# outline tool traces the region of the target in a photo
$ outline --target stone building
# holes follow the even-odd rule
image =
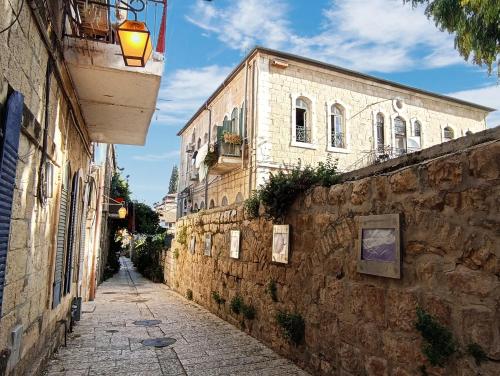
[[[153,205],[155,211],[158,213],[160,221],[160,226],[167,229],[169,233],[175,233],[175,227],[177,207],[177,193],[172,194],[168,194],[164,196],[161,202],[158,202]]]
[[[263,182],[271,171],[299,163],[314,165],[329,158],[337,161],[339,170],[348,171],[457,138],[486,128],[485,117],[492,109],[479,105],[410,87],[306,58],[268,49],[257,47],[239,64],[178,133],[182,137],[178,216],[205,208],[224,206],[243,201]],[[207,153],[212,165],[208,172],[204,163]]]
[[[155,106],[163,65],[162,55],[155,52],[144,67],[126,67],[116,38],[114,14],[108,19],[109,8],[77,1],[1,0],[0,33],[0,328],[0,374],[17,375],[36,374],[43,362],[59,344],[75,318],[72,303],[92,298],[101,264],[105,261],[105,241],[101,235],[106,233],[106,215],[103,211],[103,205],[115,166],[114,143],[143,144]],[[134,99],[136,93],[132,88],[140,86],[141,98]]]

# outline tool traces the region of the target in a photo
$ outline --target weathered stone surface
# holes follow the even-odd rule
[[[360,205],[367,201],[369,197],[370,189],[370,180],[366,179],[359,181],[353,183],[353,186],[351,196],[351,203],[354,205]]]
[[[385,359],[376,357],[368,357],[365,364],[365,368],[367,376],[386,376],[388,375],[388,371],[387,362]]]
[[[500,143],[496,142],[492,143],[476,150],[473,150],[469,158],[470,162],[470,166],[469,166],[473,176],[477,178],[482,178],[488,180],[498,179],[500,176],[500,169],[497,167],[500,162]]]
[[[403,169],[402,171],[392,175],[389,180],[392,192],[396,193],[400,193],[409,192],[416,190],[418,186],[418,178],[414,169],[413,168]]]
[[[442,190],[456,187],[462,182],[463,176],[463,165],[459,157],[452,157],[448,158],[443,158],[430,162],[427,166],[427,171],[429,183],[432,187],[436,187]]]

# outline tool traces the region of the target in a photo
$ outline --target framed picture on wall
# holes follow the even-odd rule
[[[230,257],[235,259],[239,259],[240,243],[240,230],[231,230],[230,233]]]
[[[289,225],[273,225],[273,238],[272,257],[272,261],[274,262],[288,264],[289,254]]]
[[[400,227],[400,214],[388,214],[386,215],[375,215],[358,217],[359,224],[358,247],[358,260],[357,269],[359,273],[369,274],[374,275],[397,279],[401,278],[401,250]]]
[[[211,256],[212,240],[212,234],[210,233],[205,233],[204,244],[204,255],[207,256]]]
[[[189,251],[191,254],[195,254],[196,238],[195,234],[191,235],[189,246]]]

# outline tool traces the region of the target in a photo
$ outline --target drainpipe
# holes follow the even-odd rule
[[[256,83],[257,77],[257,58],[252,65],[252,118],[251,137],[251,141],[252,147],[249,151],[249,162],[250,166],[249,177],[249,191],[252,192],[253,178],[253,170],[254,168],[253,163],[255,163],[255,175],[256,173],[256,151],[257,147],[256,136],[257,135],[256,128],[256,114],[257,110],[256,107],[257,87]]]
[[[208,127],[208,147],[209,147],[211,140],[211,117],[212,113],[211,112],[211,108],[208,107],[208,103],[206,104],[206,108],[208,111],[209,116]],[[205,201],[204,199],[205,205],[205,209],[208,209],[209,205],[208,200],[208,185],[209,173],[207,170],[207,174],[205,178]]]
[[[243,138],[244,135],[246,135],[247,127],[247,106],[248,96],[247,92],[248,88],[248,58],[245,62],[245,81],[244,98],[243,119],[243,128],[242,130],[243,134],[241,135],[243,140],[242,145],[242,162],[241,167],[243,171],[244,165],[245,145],[247,141],[248,137]],[[249,197],[250,195],[250,190],[248,196]]]

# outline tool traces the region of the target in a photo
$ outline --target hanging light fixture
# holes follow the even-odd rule
[[[152,44],[149,30],[144,22],[130,20],[126,20],[118,26],[118,35],[124,61],[126,66],[140,67],[144,67],[151,56],[152,50]]]
[[[120,219],[122,219],[126,218],[127,214],[127,210],[123,205],[118,211],[118,215]]]

